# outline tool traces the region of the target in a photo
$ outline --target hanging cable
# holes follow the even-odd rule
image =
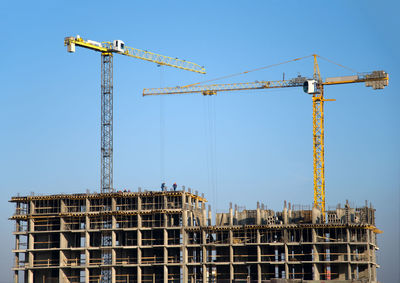
[[[203,113],[205,118],[204,121],[205,143],[206,161],[207,176],[208,186],[211,191],[213,208],[217,211],[218,205],[218,185],[217,178],[218,180],[217,167],[217,161],[216,154],[217,150],[216,127],[216,114],[215,97],[208,97],[203,100]]]
[[[211,163],[212,167],[211,168],[212,172],[211,173],[212,183],[214,194],[215,206],[214,204],[215,210],[216,214],[217,213],[218,207],[218,185],[217,180],[218,174],[217,169],[218,171],[217,162],[217,149],[216,128],[216,96],[212,96],[210,100],[211,102],[211,116],[210,114],[211,120],[211,136],[210,141],[211,139]]]
[[[335,62],[331,60],[321,56],[317,55],[317,57],[322,59],[328,62],[336,65],[348,70],[352,71],[354,73],[359,73],[359,72],[351,68]]]
[[[310,55],[298,58],[297,58],[279,63],[269,65],[246,71],[232,74],[224,76],[217,78],[204,81],[188,85],[182,86],[181,85],[182,88],[189,87],[193,86],[210,82],[220,80],[229,78],[245,74],[261,70],[277,66],[292,62],[301,60],[307,58],[311,57],[314,55]]]
[[[206,158],[205,162],[207,175],[207,185],[210,190],[211,188],[210,168],[209,142],[209,114],[208,116],[209,110],[209,104],[208,99],[202,99],[203,103],[203,115],[204,119],[203,120],[204,136],[205,140],[204,143],[205,147],[204,149]]]
[[[160,183],[164,183],[165,181],[165,114],[164,97],[160,95],[160,116],[159,114],[160,120],[160,162],[159,160],[160,168]],[[162,65],[158,65],[160,72],[160,88],[164,86],[164,69]]]

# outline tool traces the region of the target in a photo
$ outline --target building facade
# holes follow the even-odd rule
[[[230,207],[228,213],[217,213],[213,224],[210,205],[206,210],[206,199],[195,192],[181,190],[160,192],[153,191],[48,195],[42,196],[15,196],[10,201],[16,204],[15,214],[9,219],[15,221],[14,282],[86,282],[253,282],[327,282],[331,281],[342,282],[377,282],[376,269],[376,234],[381,232],[375,227],[375,210],[371,207],[352,208],[349,204],[327,211],[325,219],[317,212],[305,207],[287,206],[280,212],[275,212],[258,203],[257,209],[249,210]]]

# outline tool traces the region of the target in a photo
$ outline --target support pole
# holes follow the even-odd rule
[[[314,206],[320,210],[322,215],[322,219],[324,219],[325,209],[325,186],[324,163],[324,109],[323,86],[320,87],[320,92],[313,94],[313,156],[314,178]]]
[[[113,188],[113,53],[103,52],[101,56],[102,63],[101,68],[102,69],[101,76],[101,192],[104,193],[111,192]]]

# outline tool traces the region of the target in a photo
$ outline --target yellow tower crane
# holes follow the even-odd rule
[[[300,76],[289,80],[271,81],[262,81],[242,83],[219,84],[205,85],[194,84],[181,87],[156,88],[144,89],[143,96],[154,95],[200,93],[204,95],[215,95],[219,92],[228,91],[269,89],[274,88],[303,87],[304,92],[312,95],[313,107],[313,166],[314,176],[313,180],[314,186],[314,207],[320,210],[323,218],[325,214],[325,194],[324,137],[324,101],[334,101],[334,99],[328,99],[324,98],[324,87],[328,85],[346,84],[353,83],[362,83],[374,89],[382,89],[388,85],[388,74],[383,71],[376,71],[348,76],[336,77],[332,77],[322,80],[319,71],[317,59],[318,55],[314,54],[314,74],[312,79]],[[290,60],[295,62],[300,59]]]
[[[75,37],[65,37],[64,44],[67,48],[68,52],[75,52],[76,46],[78,46],[99,52],[101,53],[101,192],[110,192],[113,188],[113,54],[115,53],[155,63],[159,65],[164,65],[194,72],[205,74],[205,69],[197,64],[183,60],[162,55],[143,50],[125,46],[124,42],[120,40],[115,40],[112,42],[100,42],[82,39],[79,35]]]

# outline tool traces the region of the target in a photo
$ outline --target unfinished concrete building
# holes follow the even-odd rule
[[[10,201],[16,204],[15,214],[9,219],[15,221],[14,282],[127,282],[325,282],[377,282],[376,270],[377,266],[375,253],[377,249],[376,234],[380,232],[375,226],[374,209],[366,204],[363,208],[353,208],[348,204],[328,211],[325,220],[315,211],[307,207],[285,205],[282,212],[275,212],[258,203],[256,210],[240,209],[231,205],[228,212],[216,214],[214,224],[211,220],[211,209],[206,210],[206,199],[197,193],[182,190],[161,192],[120,192],[96,194],[68,194],[37,196],[14,196]]]

